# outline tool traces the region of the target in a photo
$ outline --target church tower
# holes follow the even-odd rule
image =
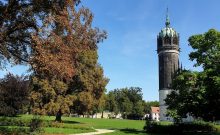
[[[170,118],[166,116],[167,105],[166,107],[164,99],[166,99],[167,95],[168,94],[172,91],[171,86],[172,81],[172,77],[175,71],[177,71],[179,68],[179,49],[180,51],[179,44],[179,35],[174,29],[170,27],[170,22],[168,14],[168,10],[167,8],[166,20],[165,24],[165,28],[162,29],[157,37],[157,51],[159,62],[159,95],[160,115],[160,119],[161,121],[165,121],[170,120]]]

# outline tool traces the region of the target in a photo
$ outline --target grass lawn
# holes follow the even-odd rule
[[[55,118],[54,116],[43,116],[42,118],[44,122],[44,126],[43,128],[45,132],[45,134],[60,134],[58,135],[65,134],[71,134],[80,133],[91,132],[96,131],[93,129],[112,129],[116,131],[112,133],[102,134],[105,135],[148,135],[143,130],[143,126],[144,128],[145,121],[137,120],[131,120],[111,119],[100,119],[84,118],[66,117],[62,117],[63,123],[55,123],[53,122]],[[31,115],[20,115],[22,116],[12,118],[14,119],[28,122],[29,121],[34,117]],[[220,124],[215,126],[219,129],[219,133],[213,134],[216,135],[220,135]],[[17,126],[10,125],[12,126],[8,126],[8,128],[12,129],[16,127]],[[172,123],[166,122],[161,123],[165,125],[168,125]],[[4,126],[0,126],[0,131],[2,127],[6,128]]]
[[[110,119],[100,119],[84,118],[66,117],[62,117],[63,123],[59,124],[60,123],[53,123],[48,126],[47,122],[48,123],[51,123],[56,118],[53,116],[42,116],[42,118],[44,122],[44,128],[43,128],[46,134],[69,134],[80,133],[91,132],[95,131],[94,128],[97,129],[112,129],[117,130],[113,133],[109,133],[108,135],[121,135],[125,134],[134,135],[146,135],[146,133],[143,133],[143,129],[145,122],[146,121],[130,120]],[[11,119],[25,121],[27,122],[29,121],[34,117],[31,115],[20,115],[20,116]],[[2,126],[0,126],[0,130]],[[16,127],[15,125],[14,128]]]
[[[145,122],[146,121],[134,120],[130,120],[112,119],[100,119],[82,118],[68,118],[66,117],[62,119],[65,120],[63,121],[68,120],[74,121],[86,124],[97,129],[111,129],[116,130],[115,132],[106,134],[107,135],[146,135],[146,133],[144,133],[143,129]]]

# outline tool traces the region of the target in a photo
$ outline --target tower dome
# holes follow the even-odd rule
[[[168,36],[169,37],[178,37],[178,33],[172,28],[170,26],[170,22],[168,13],[168,9],[167,8],[166,21],[165,23],[166,27],[162,29],[159,33],[159,36],[163,38],[164,37]]]
[[[165,36],[172,37],[178,37],[178,33],[172,28],[170,27],[166,27],[164,28],[159,32],[159,36],[162,37],[167,37]]]

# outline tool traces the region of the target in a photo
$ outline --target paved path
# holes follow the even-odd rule
[[[96,129],[95,128],[96,132],[85,133],[75,134],[70,134],[73,135],[94,135],[101,134],[114,132],[114,130],[102,129]]]

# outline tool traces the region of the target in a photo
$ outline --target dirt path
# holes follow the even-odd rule
[[[96,132],[85,133],[75,134],[69,134],[72,135],[96,135],[101,134],[114,132],[114,130],[102,129],[96,129],[95,128]]]

